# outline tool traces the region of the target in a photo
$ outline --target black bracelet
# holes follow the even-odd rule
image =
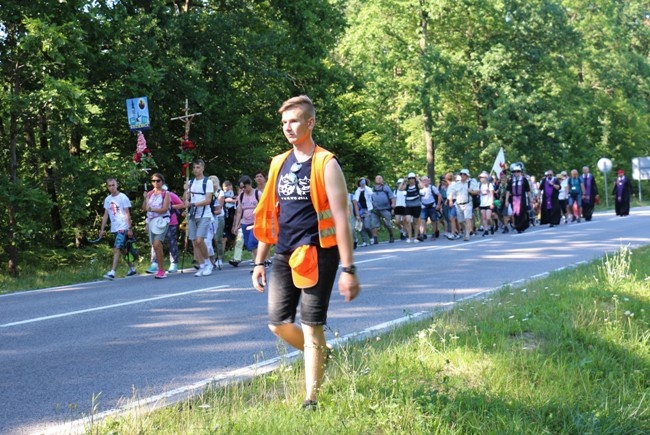
[[[264,267],[266,266],[265,263],[254,263],[254,267],[260,266]]]

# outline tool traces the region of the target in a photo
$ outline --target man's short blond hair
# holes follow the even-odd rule
[[[281,106],[278,111],[280,113],[284,113],[285,111],[293,109],[297,106],[301,107],[308,118],[315,118],[316,114],[315,108],[313,102],[308,96],[304,95],[293,97],[285,101]]]

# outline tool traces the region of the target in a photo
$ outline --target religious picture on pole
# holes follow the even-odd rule
[[[131,131],[142,130],[146,130],[150,129],[150,123],[148,105],[147,97],[139,97],[126,100],[127,114],[129,124],[129,128]]]

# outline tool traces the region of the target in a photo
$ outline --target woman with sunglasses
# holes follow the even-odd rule
[[[162,188],[165,181],[163,175],[159,173],[152,174],[151,182],[153,187],[151,191],[144,193],[143,210],[147,213],[146,221],[146,225],[150,243],[155,251],[158,268],[155,277],[157,279],[162,279],[167,277],[164,266],[164,260],[163,245],[169,225],[170,219],[170,195]]]

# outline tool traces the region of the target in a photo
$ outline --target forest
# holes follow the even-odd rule
[[[632,157],[650,156],[650,5],[643,0],[52,0],[4,0],[0,6],[0,142],[0,251],[1,271],[18,277],[23,256],[42,250],[82,249],[87,237],[98,233],[107,177],[115,177],[134,204],[134,221],[145,227],[138,206],[148,175],[144,168],[164,174],[172,191],[182,191],[184,163],[197,156],[206,160],[206,173],[235,181],[242,175],[267,170],[271,157],[287,148],[277,111],[283,100],[302,93],[311,96],[317,107],[316,142],[337,154],[349,183],[362,176],[394,180],[410,171],[432,176],[466,167],[474,174],[491,168],[500,147],[504,149],[507,162],[524,161],[528,173],[538,174],[547,169],[568,170],[588,164],[603,182],[595,164],[605,156],[629,173]],[[143,131],[148,153],[136,156],[137,134],[129,128],[126,99],[147,97],[150,128]],[[188,137],[180,120],[187,100],[189,113],[196,113]]]

